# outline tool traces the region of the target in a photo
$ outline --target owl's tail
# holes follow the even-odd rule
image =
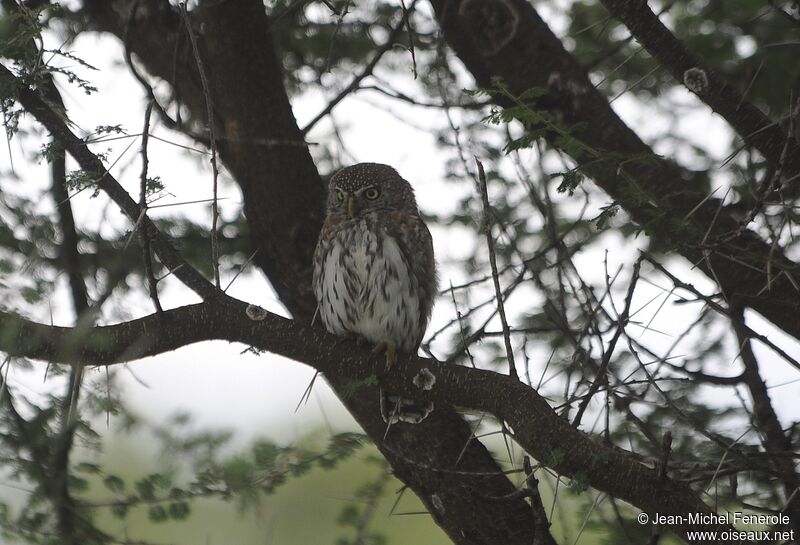
[[[415,424],[419,423],[425,419],[433,410],[434,406],[432,402],[425,402],[406,399],[394,394],[381,390],[380,393],[380,408],[383,419],[390,425],[400,422]]]

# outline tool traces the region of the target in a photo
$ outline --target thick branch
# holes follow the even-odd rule
[[[794,450],[790,438],[785,434],[771,402],[766,384],[761,376],[758,361],[752,348],[752,343],[744,324],[744,317],[742,313],[738,313],[730,318],[740,346],[740,354],[744,367],[742,379],[750,394],[753,404],[754,424],[763,437],[762,442],[765,452],[774,455],[773,462],[781,478],[788,501],[784,509],[791,519],[791,527],[800,534],[800,480],[792,460],[780,456],[780,452],[790,452]]]
[[[10,313],[0,311],[0,349],[12,355],[78,364],[109,365],[163,353],[199,341],[217,339],[242,343],[305,363],[326,374],[346,379],[352,390],[377,379],[381,386],[411,397],[435,401],[438,407],[456,405],[492,414],[508,424],[517,442],[540,462],[563,475],[585,477],[591,486],[630,503],[648,512],[682,516],[692,512],[712,512],[690,488],[665,478],[624,451],[597,443],[562,419],[533,388],[508,376],[491,371],[446,364],[417,356],[404,357],[388,372],[383,359],[358,346],[354,342],[267,312],[259,313],[260,321],[247,318],[248,304],[223,296],[216,301],[182,307],[117,325],[87,328],[67,328],[37,324]],[[430,391],[414,386],[414,377],[424,369],[433,374],[435,381]],[[442,465],[431,459],[433,473],[465,471],[451,461]],[[433,507],[432,515],[438,518],[437,501],[424,498]],[[674,530],[680,533],[699,528],[675,526]],[[426,429],[426,423],[401,429]],[[479,490],[484,495],[493,491]],[[449,491],[463,494],[470,491]]]

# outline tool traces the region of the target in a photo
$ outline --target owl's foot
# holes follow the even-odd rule
[[[383,352],[385,354],[386,366],[387,370],[391,368],[397,360],[396,346],[393,342],[386,340],[382,340],[376,344],[372,351],[375,354]]]

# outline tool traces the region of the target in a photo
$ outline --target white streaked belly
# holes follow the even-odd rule
[[[362,220],[349,229],[342,230],[337,233],[322,267],[322,277],[315,287],[320,304],[320,315],[327,329],[336,334],[355,333],[374,343],[385,340],[395,343],[399,349],[407,352],[415,349],[421,335],[420,326],[420,303],[416,278],[410,270],[398,244],[393,238],[386,236],[379,239]]]

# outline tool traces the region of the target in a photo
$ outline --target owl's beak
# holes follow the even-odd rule
[[[347,206],[348,214],[351,219],[355,217],[358,213],[358,207],[356,201],[354,197],[349,197]]]

